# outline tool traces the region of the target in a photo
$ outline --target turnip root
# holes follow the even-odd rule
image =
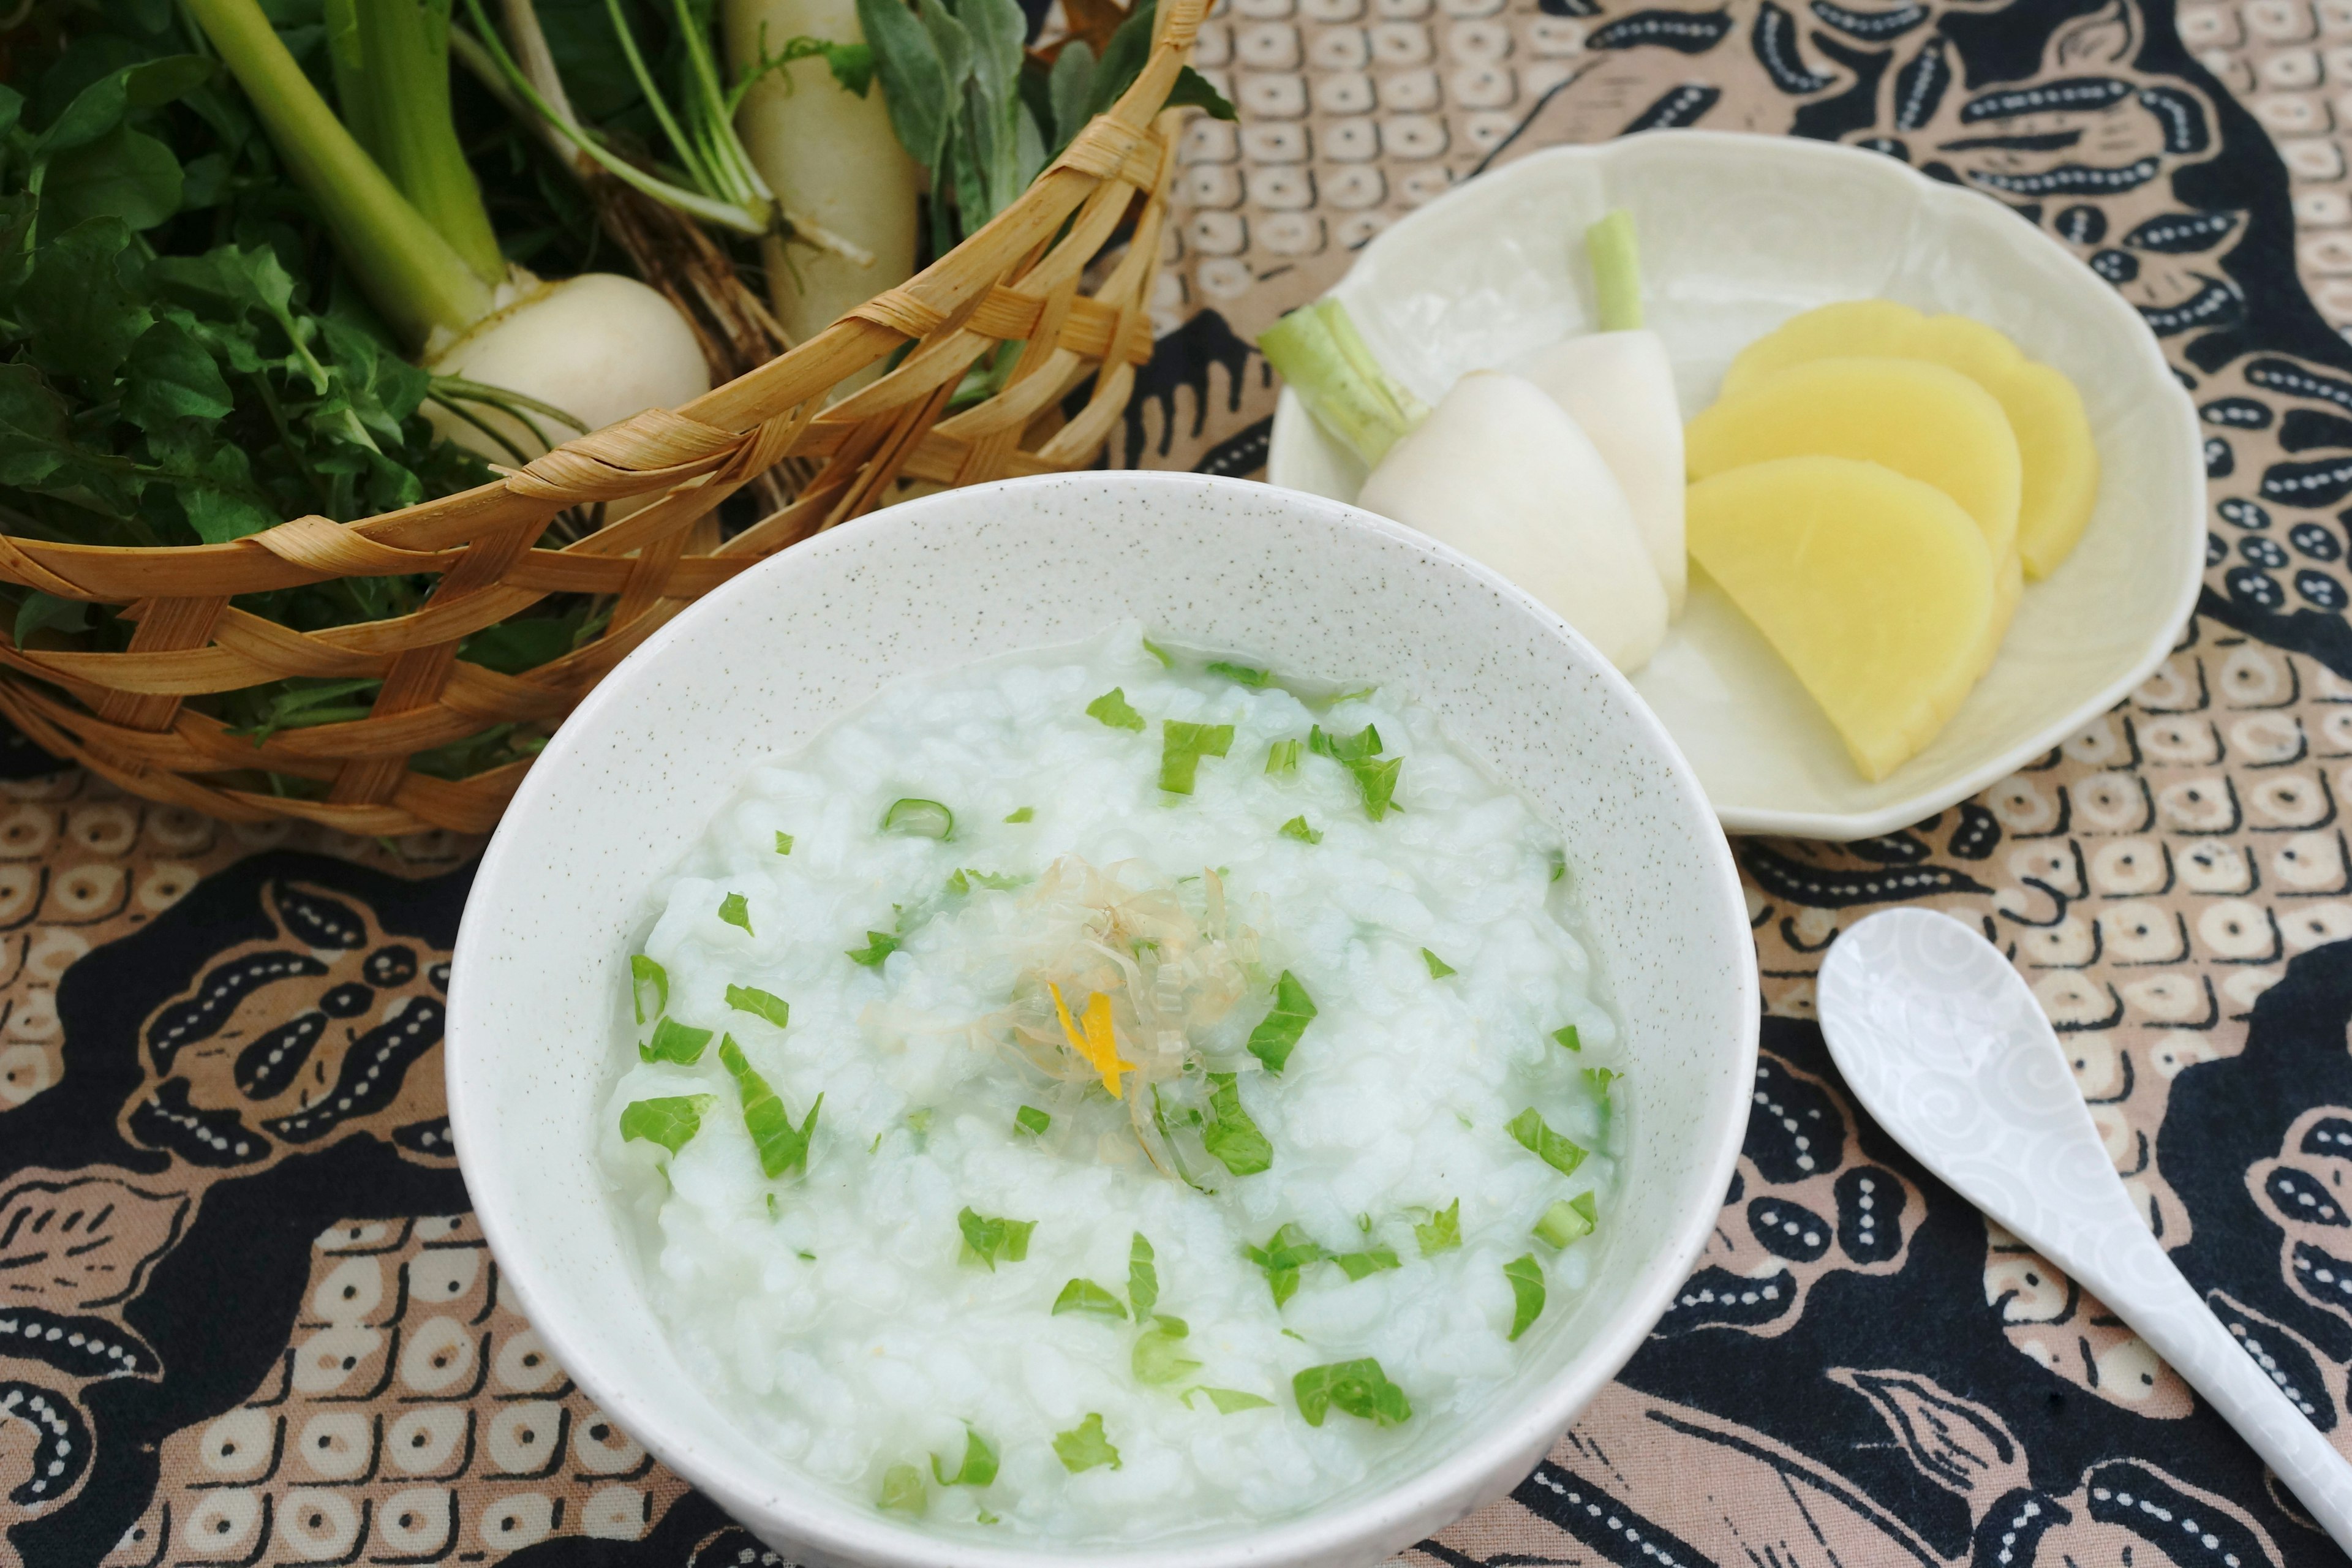
[[[1658,335],[1647,330],[1625,330],[1573,337],[1531,354],[1517,366],[1520,373],[1555,400],[1591,440],[1619,483],[1667,595],[1670,617],[1680,618],[1685,598],[1685,475],[1683,428],[1670,363]]]

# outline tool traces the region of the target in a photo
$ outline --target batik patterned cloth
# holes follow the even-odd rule
[[[2104,1306],[1926,1176],[1853,1109],[1811,1022],[1814,970],[1843,922],[1897,900],[1950,910],[2011,952],[2057,1025],[2116,1167],[2173,1257],[2267,1371],[2352,1454],[2352,644],[2342,509],[2352,480],[2352,0],[1742,0],[1640,10],[1588,0],[1223,0],[1199,54],[1242,115],[1187,131],[1156,323],[1163,336],[1119,441],[1125,461],[1248,475],[1262,464],[1273,391],[1248,338],[1329,284],[1385,222],[1480,169],[1546,145],[1686,125],[1843,141],[1989,194],[2068,245],[2143,312],[2204,415],[2212,499],[2207,594],[2170,659],[2128,701],[1979,798],[1895,835],[1849,847],[1740,841],[1769,1015],[1747,1148],[1706,1258],[1645,1347],[1514,1495],[1407,1553],[1429,1563],[2287,1565],[2341,1561],[2256,1460]],[[755,1565],[762,1549],[604,1419],[547,1353],[502,1288],[450,1155],[438,1052],[449,952],[476,845],[428,838],[389,847],[292,828],[237,828],[128,799],[16,748],[0,805],[0,1513],[5,1554],[31,1564],[467,1562]]]

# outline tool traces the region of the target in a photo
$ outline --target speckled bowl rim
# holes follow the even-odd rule
[[[1712,1233],[1743,1144],[1760,1027],[1760,993],[1747,906],[1735,861],[1699,784],[1667,732],[1622,675],[1558,616],[1493,572],[1412,531],[1344,503],[1250,481],[1181,473],[1117,470],[1013,479],[922,498],[841,526],[758,564],[691,605],[615,667],[563,724],[523,782],[477,868],[455,949],[444,1052],[448,1109],[457,1161],[488,1244],[523,1315],[579,1387],[653,1455],[759,1535],[771,1531],[826,1561],[888,1568],[1022,1568],[1040,1562],[1114,1563],[1118,1568],[1259,1568],[1291,1562],[1375,1561],[1513,1488],[1640,1346],[1684,1283]],[[515,854],[516,826],[541,806],[575,745],[706,620],[765,590],[771,579],[843,551],[860,551],[927,510],[975,507],[1030,491],[1076,488],[1113,492],[1173,489],[1234,492],[1255,508],[1274,505],[1383,536],[1435,558],[1517,606],[1565,643],[1578,676],[1604,685],[1670,779],[1672,795],[1647,807],[1679,818],[1706,866],[1706,886],[1736,960],[1723,978],[1734,1061],[1723,1101],[1700,1112],[1692,1142],[1708,1175],[1690,1187],[1696,1199],[1665,1247],[1652,1248],[1611,1314],[1541,1387],[1486,1426],[1465,1431],[1454,1449],[1343,1512],[1314,1513],[1221,1539],[1138,1548],[991,1547],[860,1515],[812,1489],[809,1510],[772,1492],[774,1462],[706,1447],[666,1426],[658,1405],[643,1400],[581,1349],[572,1326],[600,1310],[547,1287],[539,1250],[508,1224],[499,1165],[483,1161],[492,1110],[477,1102],[467,1074],[474,1046],[467,958],[487,890],[534,871]]]

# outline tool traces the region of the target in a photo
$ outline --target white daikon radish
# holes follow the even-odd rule
[[[1671,617],[1680,617],[1687,588],[1684,512],[1685,480],[1682,421],[1669,361],[1660,338],[1647,329],[1605,331],[1572,338],[1529,355],[1515,368],[1553,398],[1590,438],[1619,482],[1667,595]]]
[[[1462,377],[1419,426],[1393,443],[1357,498],[1364,508],[1404,523],[1480,561],[1552,608],[1628,674],[1645,664],[1664,637],[1668,600],[1622,488],[1591,440],[1551,397],[1528,379],[1483,371]]]

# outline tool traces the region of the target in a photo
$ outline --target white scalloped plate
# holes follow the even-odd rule
[[[1581,231],[1612,206],[1631,209],[1640,235],[1649,321],[1667,343],[1686,416],[1708,404],[1732,355],[1792,314],[1833,300],[1877,296],[1986,321],[2072,377],[2084,395],[2105,471],[2096,512],[2079,548],[2050,579],[2029,585],[1996,663],[1933,745],[1880,783],[1862,780],[1826,720],[1769,647],[1717,588],[1695,579],[1688,611],[1634,683],[1685,752],[1727,831],[1847,839],[1888,832],[1966,799],[2067,738],[2124,697],[2163,661],[2192,609],[2201,578],[2206,503],[2201,447],[2192,406],[2136,310],[2056,243],[1988,197],[1937,183],[1878,153],[1790,138],[1675,130],[1537,153],[1473,180],[1404,217],[1372,240],[1337,289],[1372,348],[1396,376],[1433,404],[1463,372],[1506,365],[1530,348],[1593,328]],[[1352,502],[1365,473],[1285,389],[1272,426],[1269,481]]]

